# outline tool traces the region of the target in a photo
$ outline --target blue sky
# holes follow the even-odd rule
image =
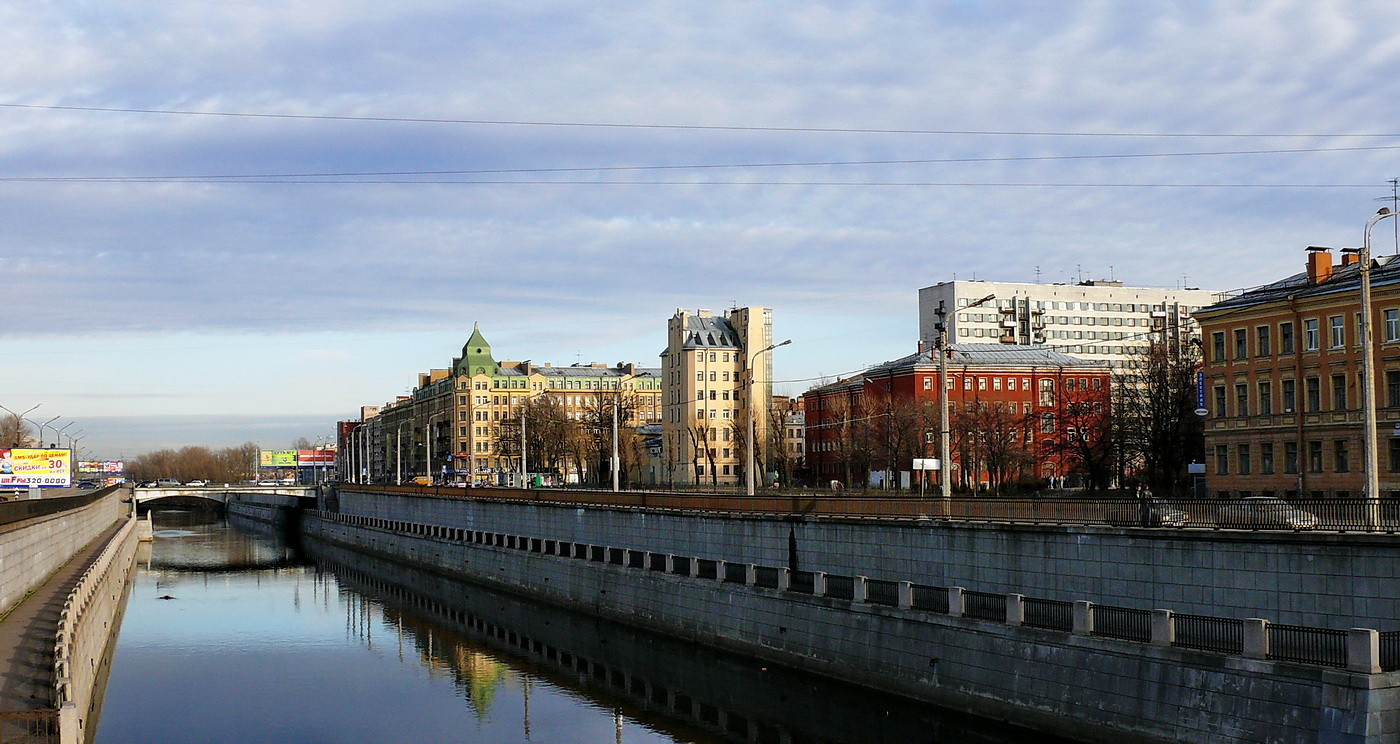
[[[102,457],[188,443],[281,445],[330,433],[330,422],[403,393],[419,370],[447,365],[477,322],[503,359],[655,363],[673,310],[757,304],[775,308],[775,335],[795,340],[775,357],[775,374],[793,394],[826,377],[912,352],[917,338],[916,289],[954,277],[1043,282],[1112,277],[1137,285],[1227,290],[1260,284],[1301,269],[1306,245],[1351,246],[1400,171],[1395,105],[1400,65],[1400,13],[1388,2],[1033,2],[645,3],[302,0],[214,4],[131,2],[12,4],[0,9],[0,244],[0,405],[89,422],[85,444]]]

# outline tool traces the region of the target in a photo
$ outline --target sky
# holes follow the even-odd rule
[[[1400,174],[1400,11],[1385,1],[1114,2],[545,2],[302,0],[190,3],[131,1],[0,5],[0,339],[0,405],[81,433],[84,456],[113,457],[187,444],[288,446],[296,437],[330,437],[333,423],[409,391],[419,371],[449,366],[478,321],[500,360],[658,364],[667,318],[679,308],[773,307],[775,339],[793,339],[773,359],[777,391],[796,395],[816,383],[916,350],[918,288],[953,279],[1060,282],[1111,277],[1131,285],[1229,290],[1264,284],[1302,269],[1307,245],[1353,246]],[[1376,252],[1394,252],[1393,236],[1379,234]]]

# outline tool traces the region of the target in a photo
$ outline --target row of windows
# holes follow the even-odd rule
[[[1294,326],[1292,320],[1277,323],[1277,336],[1273,325],[1262,325],[1252,328],[1239,328],[1212,333],[1213,361],[1242,360],[1250,358],[1251,346],[1254,357],[1266,357],[1274,355],[1274,338],[1278,340],[1278,354],[1294,353],[1296,349]],[[1330,315],[1325,318],[1325,327],[1322,318],[1308,318],[1303,320],[1302,351],[1316,351],[1321,349],[1325,329],[1328,349],[1346,348],[1348,337],[1355,340],[1358,334],[1355,330],[1359,324],[1359,312],[1353,315],[1352,329],[1348,328],[1345,315]],[[1383,342],[1400,342],[1400,309],[1391,308],[1383,310],[1380,336]]]
[[[1273,442],[1234,445],[1233,449],[1228,445],[1214,445],[1215,472],[1219,475],[1230,475],[1232,466],[1237,475],[1274,475],[1280,467],[1283,474],[1298,474],[1300,465],[1298,442],[1284,442],[1280,451]],[[1352,471],[1351,441],[1343,439],[1330,441],[1312,440],[1305,442],[1305,464],[1309,473],[1348,473]],[[1400,438],[1391,438],[1388,447],[1389,472],[1400,472]],[[1281,462],[1276,462],[1276,456],[1281,456]]]
[[[1213,389],[1215,416],[1272,415],[1276,411],[1272,380],[1258,380],[1255,385],[1253,400],[1248,383],[1238,382],[1233,386],[1233,408],[1227,411],[1227,387],[1217,384]],[[1329,379],[1329,410],[1340,411],[1348,410],[1351,404],[1349,390],[1353,387],[1346,374],[1332,374]],[[1303,380],[1303,410],[1310,413],[1322,411],[1322,378],[1308,377]],[[1279,412],[1292,413],[1297,410],[1297,381],[1292,379],[1279,380],[1280,389]],[[1385,407],[1400,407],[1400,371],[1389,370],[1385,372]],[[1363,384],[1358,373],[1357,384]]]
[[[1071,301],[1035,301],[1034,305],[1038,309],[1077,311],[1120,312],[1143,312],[1166,311],[1176,306],[1172,305],[1139,303],[1098,303]],[[1003,309],[1010,309],[1016,301],[1011,299],[997,301],[997,307]],[[957,302],[959,308],[965,307],[972,301],[967,298],[960,298]],[[1193,313],[1200,308],[1193,306],[1182,309]]]

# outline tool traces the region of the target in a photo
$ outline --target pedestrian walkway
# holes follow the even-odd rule
[[[0,712],[46,709],[54,709],[53,670],[55,635],[64,603],[84,572],[124,523],[120,519],[83,549],[0,620]]]

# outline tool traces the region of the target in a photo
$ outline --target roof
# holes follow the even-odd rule
[[[729,321],[723,317],[688,315],[682,349],[709,348],[741,348],[739,336]]]
[[[995,344],[953,344],[948,362],[950,366],[974,368],[1002,369],[1027,368],[1068,368],[1109,371],[1107,362],[1085,360],[1042,346]],[[812,390],[834,390],[862,384],[864,380],[872,377],[893,374],[914,369],[936,370],[938,360],[929,352],[921,352],[875,365],[858,375],[813,388]]]
[[[1292,296],[1299,299],[1348,291],[1357,291],[1360,283],[1360,263],[1354,263],[1349,265],[1333,266],[1330,278],[1322,283],[1314,284],[1310,282],[1306,271],[1297,273],[1274,282],[1244,291],[1238,295],[1201,309],[1196,315],[1238,309],[1285,300]],[[1400,263],[1395,255],[1373,257],[1371,279],[1373,286],[1400,283]]]
[[[613,367],[597,367],[590,365],[573,365],[564,367],[544,366],[533,366],[533,372],[548,377],[587,378],[621,377],[630,374],[625,366]],[[661,377],[661,368],[649,368],[633,367],[634,377]]]

